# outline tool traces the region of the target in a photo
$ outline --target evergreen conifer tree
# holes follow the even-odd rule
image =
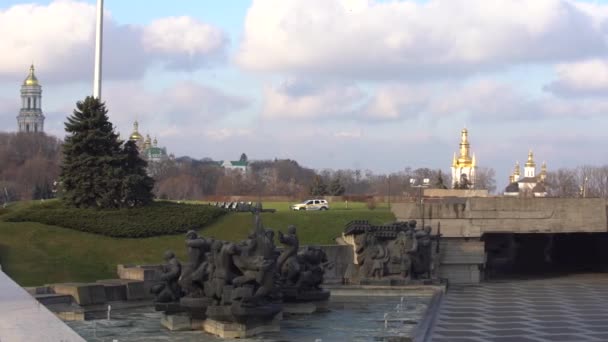
[[[129,140],[124,144],[123,153],[123,170],[125,174],[122,189],[122,203],[129,207],[145,205],[151,203],[153,199],[152,191],[154,186],[154,180],[146,173],[147,162],[140,157],[138,149],[134,141]]]
[[[313,180],[313,182],[310,188],[310,194],[314,196],[322,196],[327,195],[327,187],[320,176],[316,175]]]
[[[121,197],[124,175],[122,164],[123,157],[120,142],[112,124],[108,118],[105,104],[95,98],[89,96],[83,101],[79,101],[76,108],[65,124],[65,129],[68,134],[63,145],[64,160],[61,169],[61,180],[64,200],[70,205],[86,208],[115,208],[121,206]]]

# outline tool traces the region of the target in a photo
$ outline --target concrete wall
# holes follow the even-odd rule
[[[439,270],[439,274],[440,278],[447,278],[451,284],[472,284],[480,282],[481,274],[480,270],[485,262],[485,257],[484,242],[477,239],[447,238],[441,239],[440,252],[441,264]]]
[[[487,197],[489,198],[459,198],[425,199],[423,204],[425,225],[431,225],[435,232],[440,222],[442,234],[447,237],[480,237],[485,233],[495,232],[504,233],[508,232],[517,233],[561,233],[584,232],[608,232],[606,201],[602,199],[531,198]],[[391,208],[398,220],[404,220],[415,219],[422,222],[422,207],[416,203],[395,203]]]
[[[549,198],[469,197],[456,197],[430,198],[426,197],[422,206],[417,203],[394,203],[392,209],[397,219],[401,221],[415,219],[421,224],[424,216],[424,224],[431,226],[436,234],[439,225],[443,236],[441,262],[439,273],[441,277],[448,278],[451,283],[475,283],[480,281],[482,276],[480,269],[485,263],[484,242],[479,240],[484,233],[565,233],[588,232],[608,232],[607,211],[607,202],[602,199],[578,198]]]
[[[488,190],[471,190],[449,189],[424,189],[423,193],[425,197],[457,197],[461,198],[478,197],[489,197]]]

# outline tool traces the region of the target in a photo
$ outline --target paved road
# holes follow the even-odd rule
[[[537,280],[517,280],[487,283],[479,286],[461,287],[451,287],[441,306],[437,321],[433,331],[431,342],[479,342],[483,341],[496,342],[564,342],[608,341],[608,275],[580,275]]]

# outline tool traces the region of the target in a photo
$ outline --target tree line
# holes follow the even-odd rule
[[[54,196],[62,179],[61,174],[72,172],[73,177],[79,178],[79,184],[88,184],[89,188],[82,187],[77,191],[84,202],[87,194],[94,188],[111,189],[111,198],[121,198],[120,203],[110,200],[109,206],[122,206],[122,202],[134,205],[141,201],[138,194],[145,194],[153,185],[153,193],[156,198],[181,200],[217,196],[288,196],[295,199],[313,196],[341,195],[352,196],[416,196],[420,188],[414,187],[428,177],[430,188],[449,188],[452,184],[450,175],[437,169],[407,167],[400,171],[388,174],[374,172],[370,170],[330,169],[316,170],[302,166],[296,160],[284,159],[250,161],[247,172],[226,169],[209,158],[197,159],[181,157],[150,164],[147,173],[153,176],[154,182],[145,175],[145,162],[139,158],[134,144],[119,141],[105,115],[105,108],[93,107],[91,103],[81,102],[75,113],[66,124],[68,135],[65,144],[58,138],[40,133],[0,133],[0,203],[21,200],[50,198]],[[608,165],[602,166],[582,166],[574,168],[563,168],[548,172],[545,186],[550,197],[591,197],[608,198]],[[488,189],[490,193],[502,193],[502,187],[497,189],[494,169],[478,167],[476,175],[476,188]],[[87,129],[94,117],[104,122],[96,123],[105,129],[93,134]],[[91,165],[88,173],[70,170],[69,165]],[[101,158],[112,162],[97,165],[95,160]],[[100,139],[106,141],[105,148],[98,147]],[[83,154],[84,146],[95,147]],[[247,156],[243,154],[240,161],[247,161]],[[115,169],[108,169],[107,165],[117,165]],[[80,131],[85,132],[76,138],[75,133]],[[68,180],[68,196],[71,188]]]

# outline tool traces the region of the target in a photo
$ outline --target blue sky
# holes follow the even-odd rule
[[[178,0],[172,1],[106,0],[103,98],[107,103],[112,120],[123,135],[129,134],[133,121],[138,118],[142,133],[158,137],[159,143],[175,154],[218,159],[236,158],[244,151],[253,159],[292,158],[311,168],[358,168],[391,173],[409,166],[439,168],[447,172],[463,126],[469,128],[472,145],[480,166],[496,169],[498,187],[504,186],[514,163],[526,159],[528,149],[533,149],[539,162],[546,161],[550,169],[588,164],[606,164],[608,93],[608,1],[569,0],[440,0],[416,1],[334,0],[238,0],[224,1]],[[0,5],[0,51],[12,51],[0,57],[0,130],[15,131],[19,102],[19,86],[33,60],[44,91],[43,104],[48,132],[63,137],[62,123],[76,101],[91,93],[95,1],[27,1],[1,0]]]

